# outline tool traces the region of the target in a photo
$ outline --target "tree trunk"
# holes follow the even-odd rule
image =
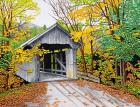
[[[125,84],[126,83],[127,75],[127,71],[125,70],[126,68],[126,63],[128,62],[123,62],[123,83]]]
[[[9,81],[9,74],[7,74],[6,79],[5,89],[8,90],[8,89],[9,85],[8,87]]]
[[[120,70],[121,82],[123,85],[123,64],[121,59],[120,64]]]
[[[121,60],[120,63],[120,76],[122,77],[121,82],[123,84],[127,83],[126,82],[127,72],[125,69],[126,69],[126,62],[125,62]]]
[[[115,61],[115,66],[116,76],[120,76],[120,71],[118,67],[120,67],[118,65],[118,61]]]
[[[91,45],[91,72],[93,72],[93,57],[94,59],[93,51],[93,42],[92,39],[90,43]]]
[[[87,73],[87,69],[85,57],[84,47],[83,44],[80,48],[81,54],[82,56],[82,60],[85,72]]]

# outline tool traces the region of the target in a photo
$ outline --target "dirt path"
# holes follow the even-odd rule
[[[46,95],[48,99],[48,105],[47,103],[46,107],[140,107],[132,104],[125,101],[123,101],[106,93],[102,92],[104,91],[94,90],[88,87],[89,86],[85,84],[84,88],[79,86],[73,82],[66,81],[68,82],[48,82],[48,90]]]

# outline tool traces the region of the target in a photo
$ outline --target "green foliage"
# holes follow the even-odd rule
[[[86,62],[87,64],[91,64],[92,58],[91,60],[91,55],[90,54],[86,54],[85,57]],[[77,61],[78,63],[82,61],[82,56],[78,55],[77,57]]]
[[[122,19],[121,18],[122,23],[125,23],[125,26],[130,27],[128,28],[132,28],[130,30],[133,28],[137,28],[138,27],[139,29],[140,25],[140,20],[139,22],[140,18],[140,14],[139,9],[140,11],[140,7],[139,4],[140,6],[140,1],[138,0],[123,0],[124,2],[122,5],[120,10],[121,14],[124,14],[120,16],[123,16],[121,17]]]
[[[47,29],[46,26],[47,25],[45,25],[41,27],[37,26],[30,29],[31,35],[31,37],[33,37],[43,32]]]
[[[77,55],[76,59],[78,64],[79,63],[80,63],[82,59],[80,55]]]
[[[137,77],[139,80],[140,78],[140,71],[137,71],[132,74]]]
[[[12,58],[12,54],[9,52],[10,53],[2,54],[0,61],[0,68],[5,69],[7,69],[10,64],[11,58]]]
[[[43,25],[43,30],[46,30],[47,29],[46,25]]]
[[[138,38],[131,35],[122,35],[121,37],[125,38],[124,39],[122,43],[120,40],[114,40],[113,37],[109,36],[104,37],[102,41],[103,50],[104,49],[110,49],[110,52],[111,54],[116,56],[117,60],[130,61],[132,60],[134,55],[136,55],[140,56],[140,47],[139,49],[140,43],[140,39],[138,39]]]
[[[140,87],[130,86],[126,86],[126,88],[130,91],[136,96],[139,98],[140,98]]]
[[[87,54],[85,55],[85,59],[87,63],[87,64],[91,64],[92,58],[91,60],[91,55]]]
[[[122,18],[121,19],[122,24],[119,29],[115,30],[113,36],[108,35],[104,37],[103,38],[101,42],[104,50],[109,49],[111,54],[116,56],[117,60],[130,61],[132,60],[134,55],[136,55],[140,56],[140,37],[140,21],[139,23],[140,17],[140,11],[139,13],[140,7],[139,8],[140,3],[136,0],[134,0],[135,2],[130,1],[126,1],[125,4],[123,4],[120,10],[124,14],[123,16],[120,14]],[[115,39],[115,38],[117,36],[121,39]],[[134,13],[135,11],[135,15]]]
[[[5,37],[1,35],[0,36],[0,42],[5,41],[10,41],[10,39]]]
[[[112,82],[111,79],[112,78],[116,77],[115,76],[115,70],[113,68],[113,63],[112,62],[108,60],[102,61],[103,60],[98,60],[99,67],[98,70],[99,71],[101,72],[100,79],[101,77],[101,82],[105,84],[110,84]]]

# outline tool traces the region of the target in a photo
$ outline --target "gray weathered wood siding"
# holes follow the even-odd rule
[[[33,46],[37,43],[44,44],[44,43],[51,44],[68,44],[73,48],[77,48],[77,44],[76,44],[71,40],[69,36],[60,29],[57,27],[55,27],[55,28],[48,32],[44,34],[45,35],[40,38],[36,40],[32,43],[29,45]]]
[[[27,81],[31,82],[38,81],[36,79],[38,78],[35,78],[37,74],[37,64],[38,60],[37,62],[37,57],[34,57],[32,61],[33,62],[25,62],[20,65],[19,64],[17,75],[26,80]],[[27,69],[32,69],[32,72],[30,73],[26,72],[29,70]]]

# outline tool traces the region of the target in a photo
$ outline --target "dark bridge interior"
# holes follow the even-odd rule
[[[43,49],[50,50],[50,53],[45,54],[42,62],[40,62],[40,72],[45,73],[53,74],[62,76],[66,76],[66,55],[65,51],[62,50],[65,49],[71,48],[69,44],[40,44],[42,45],[38,48]]]
[[[40,48],[39,46],[40,49],[53,50],[59,50],[69,48],[70,48],[72,47],[68,44],[41,44]]]

